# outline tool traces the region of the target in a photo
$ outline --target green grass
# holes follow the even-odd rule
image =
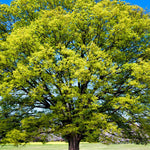
[[[128,144],[118,144],[106,145],[98,143],[81,143],[80,146],[80,150],[150,150],[150,145],[145,145],[147,146],[142,145]],[[0,150],[67,150],[68,148],[68,144],[63,142],[49,142],[51,143],[43,144],[45,145],[38,143],[34,143],[28,144],[24,146],[15,147],[11,145],[3,146],[5,147],[0,147]]]

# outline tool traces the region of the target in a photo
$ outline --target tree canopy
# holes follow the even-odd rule
[[[0,93],[1,97],[0,102],[0,135],[1,143],[10,142],[27,142],[37,135],[42,135],[43,141],[45,138],[42,133],[52,133],[60,135],[68,141],[69,145],[69,150],[79,150],[79,142],[83,139],[87,141],[102,141],[113,142],[111,135],[127,138],[136,143],[147,143],[149,138],[150,106],[150,19],[143,9],[137,6],[133,6],[117,0],[101,0],[101,1],[87,0],[13,0],[10,7],[1,3],[0,8],[0,40]]]

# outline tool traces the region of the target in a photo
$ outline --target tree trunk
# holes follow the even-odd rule
[[[69,145],[68,149],[69,148],[68,150],[79,150],[79,147],[80,139],[78,135],[73,135],[71,136],[70,136],[68,140]]]

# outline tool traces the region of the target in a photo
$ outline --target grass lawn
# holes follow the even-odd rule
[[[106,145],[98,143],[81,143],[80,146],[80,150],[150,150],[150,145],[145,146],[143,145],[126,144],[118,144]],[[0,147],[0,150],[67,150],[68,148],[68,144],[64,142],[49,142],[49,143],[42,145],[44,144],[38,143],[34,143],[28,144],[24,146],[15,147],[11,145],[3,146],[5,147]]]

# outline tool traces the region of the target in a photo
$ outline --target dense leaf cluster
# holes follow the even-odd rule
[[[27,142],[33,137],[44,132],[53,132],[62,136],[69,141],[70,150],[74,143],[78,144],[81,139],[92,140],[113,141],[109,135],[119,135],[125,138],[128,138],[137,143],[144,143],[148,142],[150,113],[149,114],[150,104],[150,40],[150,19],[140,7],[128,5],[124,2],[115,0],[104,0],[95,2],[94,0],[16,0],[11,3],[10,7],[0,4],[0,30],[0,93],[1,97],[0,102],[0,134],[1,142],[22,142]],[[20,138],[16,141],[10,138],[16,130],[19,136],[24,137],[20,140]]]

